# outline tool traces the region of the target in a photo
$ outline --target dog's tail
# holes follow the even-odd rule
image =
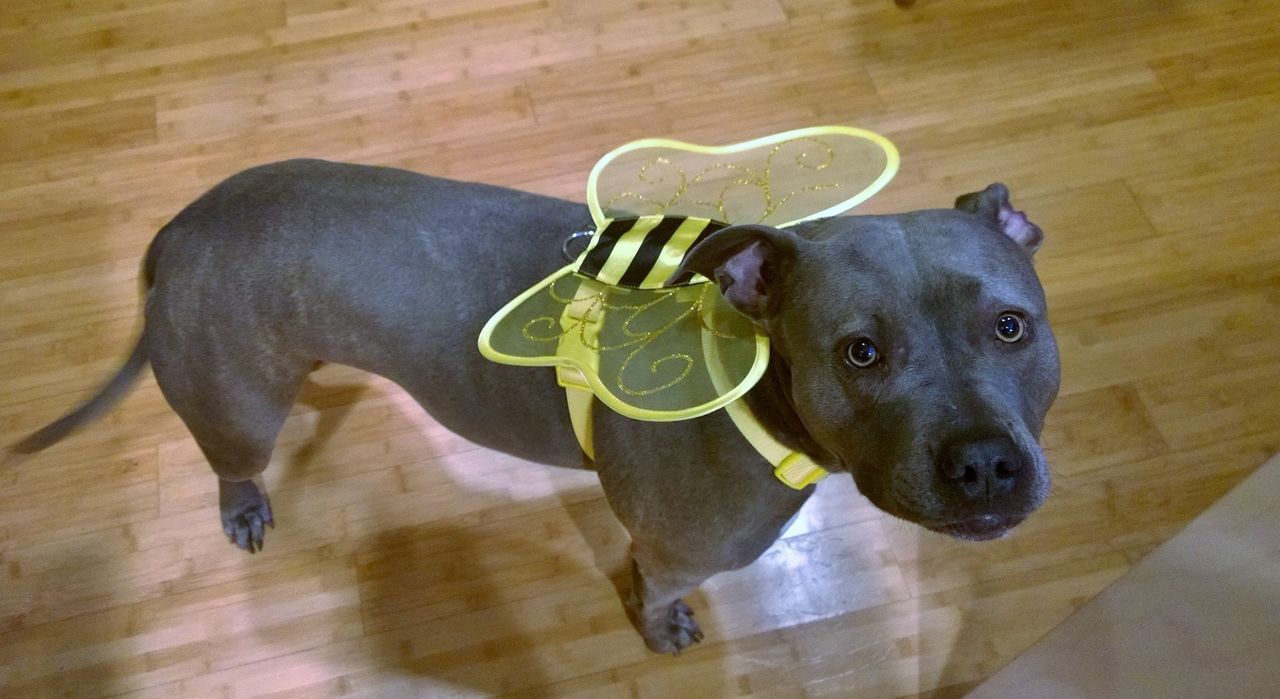
[[[139,338],[126,362],[98,393],[87,402],[50,424],[36,431],[8,448],[9,455],[24,455],[36,453],[62,440],[76,430],[100,417],[124,396],[149,362],[145,332]],[[156,262],[162,242],[169,227],[165,226],[151,243],[144,259],[142,270],[143,295],[149,292],[154,283]]]
[[[42,428],[9,447],[10,453],[22,455],[38,452],[60,441],[79,428],[98,418],[122,398],[146,366],[148,360],[145,338],[141,336],[124,365],[110,381],[89,401],[50,424]]]

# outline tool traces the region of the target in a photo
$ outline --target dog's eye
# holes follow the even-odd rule
[[[857,338],[847,344],[845,350],[845,359],[851,365],[858,368],[868,368],[880,360],[880,354],[875,344],[866,338]]]
[[[997,338],[1002,341],[1008,343],[1014,343],[1018,342],[1024,338],[1026,331],[1026,322],[1020,315],[1010,312],[1005,312],[1000,315],[997,320],[995,326],[995,330]]]

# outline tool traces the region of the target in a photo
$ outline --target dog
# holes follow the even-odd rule
[[[219,479],[221,522],[231,542],[249,552],[259,550],[274,516],[255,479],[269,463],[274,441],[304,379],[319,361],[346,364],[387,377],[408,391],[441,425],[480,445],[544,464],[596,470],[611,507],[632,538],[630,617],[651,650],[677,653],[703,638],[683,597],[713,574],[748,565],[769,547],[815,489],[788,489],[721,411],[686,421],[659,423],[630,420],[595,403],[592,460],[579,447],[554,373],[487,362],[474,348],[478,332],[497,307],[559,267],[562,240],[593,225],[585,205],[487,185],[457,182],[389,168],[295,159],[249,169],[218,184],[164,226],[145,253],[145,327],[127,363],[95,399],[11,448],[26,454],[49,446],[111,406],[149,362],[165,398],[186,424]],[[1044,502],[1051,481],[1038,436],[1059,384],[1059,360],[1032,258],[1044,235],[1011,205],[1005,185],[958,197],[954,207],[892,215],[831,217],[780,229],[759,225],[729,226],[692,248],[676,275],[694,272],[716,281],[726,301],[768,333],[772,357],[763,377],[744,398],[774,438],[832,472],[848,473],[868,500],[891,515],[958,538],[980,540],[1004,536]]]

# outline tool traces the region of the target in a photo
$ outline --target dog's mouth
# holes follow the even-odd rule
[[[1025,515],[1016,516],[992,514],[984,514],[946,522],[923,524],[927,528],[936,532],[946,534],[960,540],[975,541],[985,541],[1002,537],[1025,520]]]

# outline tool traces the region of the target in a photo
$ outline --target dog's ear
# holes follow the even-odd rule
[[[776,312],[781,294],[781,278],[793,262],[799,238],[791,232],[758,224],[730,226],[709,236],[690,251],[667,283],[683,283],[694,272],[715,281],[728,302],[742,313],[758,321],[763,321]]]
[[[1013,208],[1009,199],[1009,191],[1003,183],[993,183],[982,191],[963,195],[956,199],[955,208],[975,214],[1017,243],[1031,256],[1042,244],[1044,237],[1042,230],[1028,219],[1024,213]]]

